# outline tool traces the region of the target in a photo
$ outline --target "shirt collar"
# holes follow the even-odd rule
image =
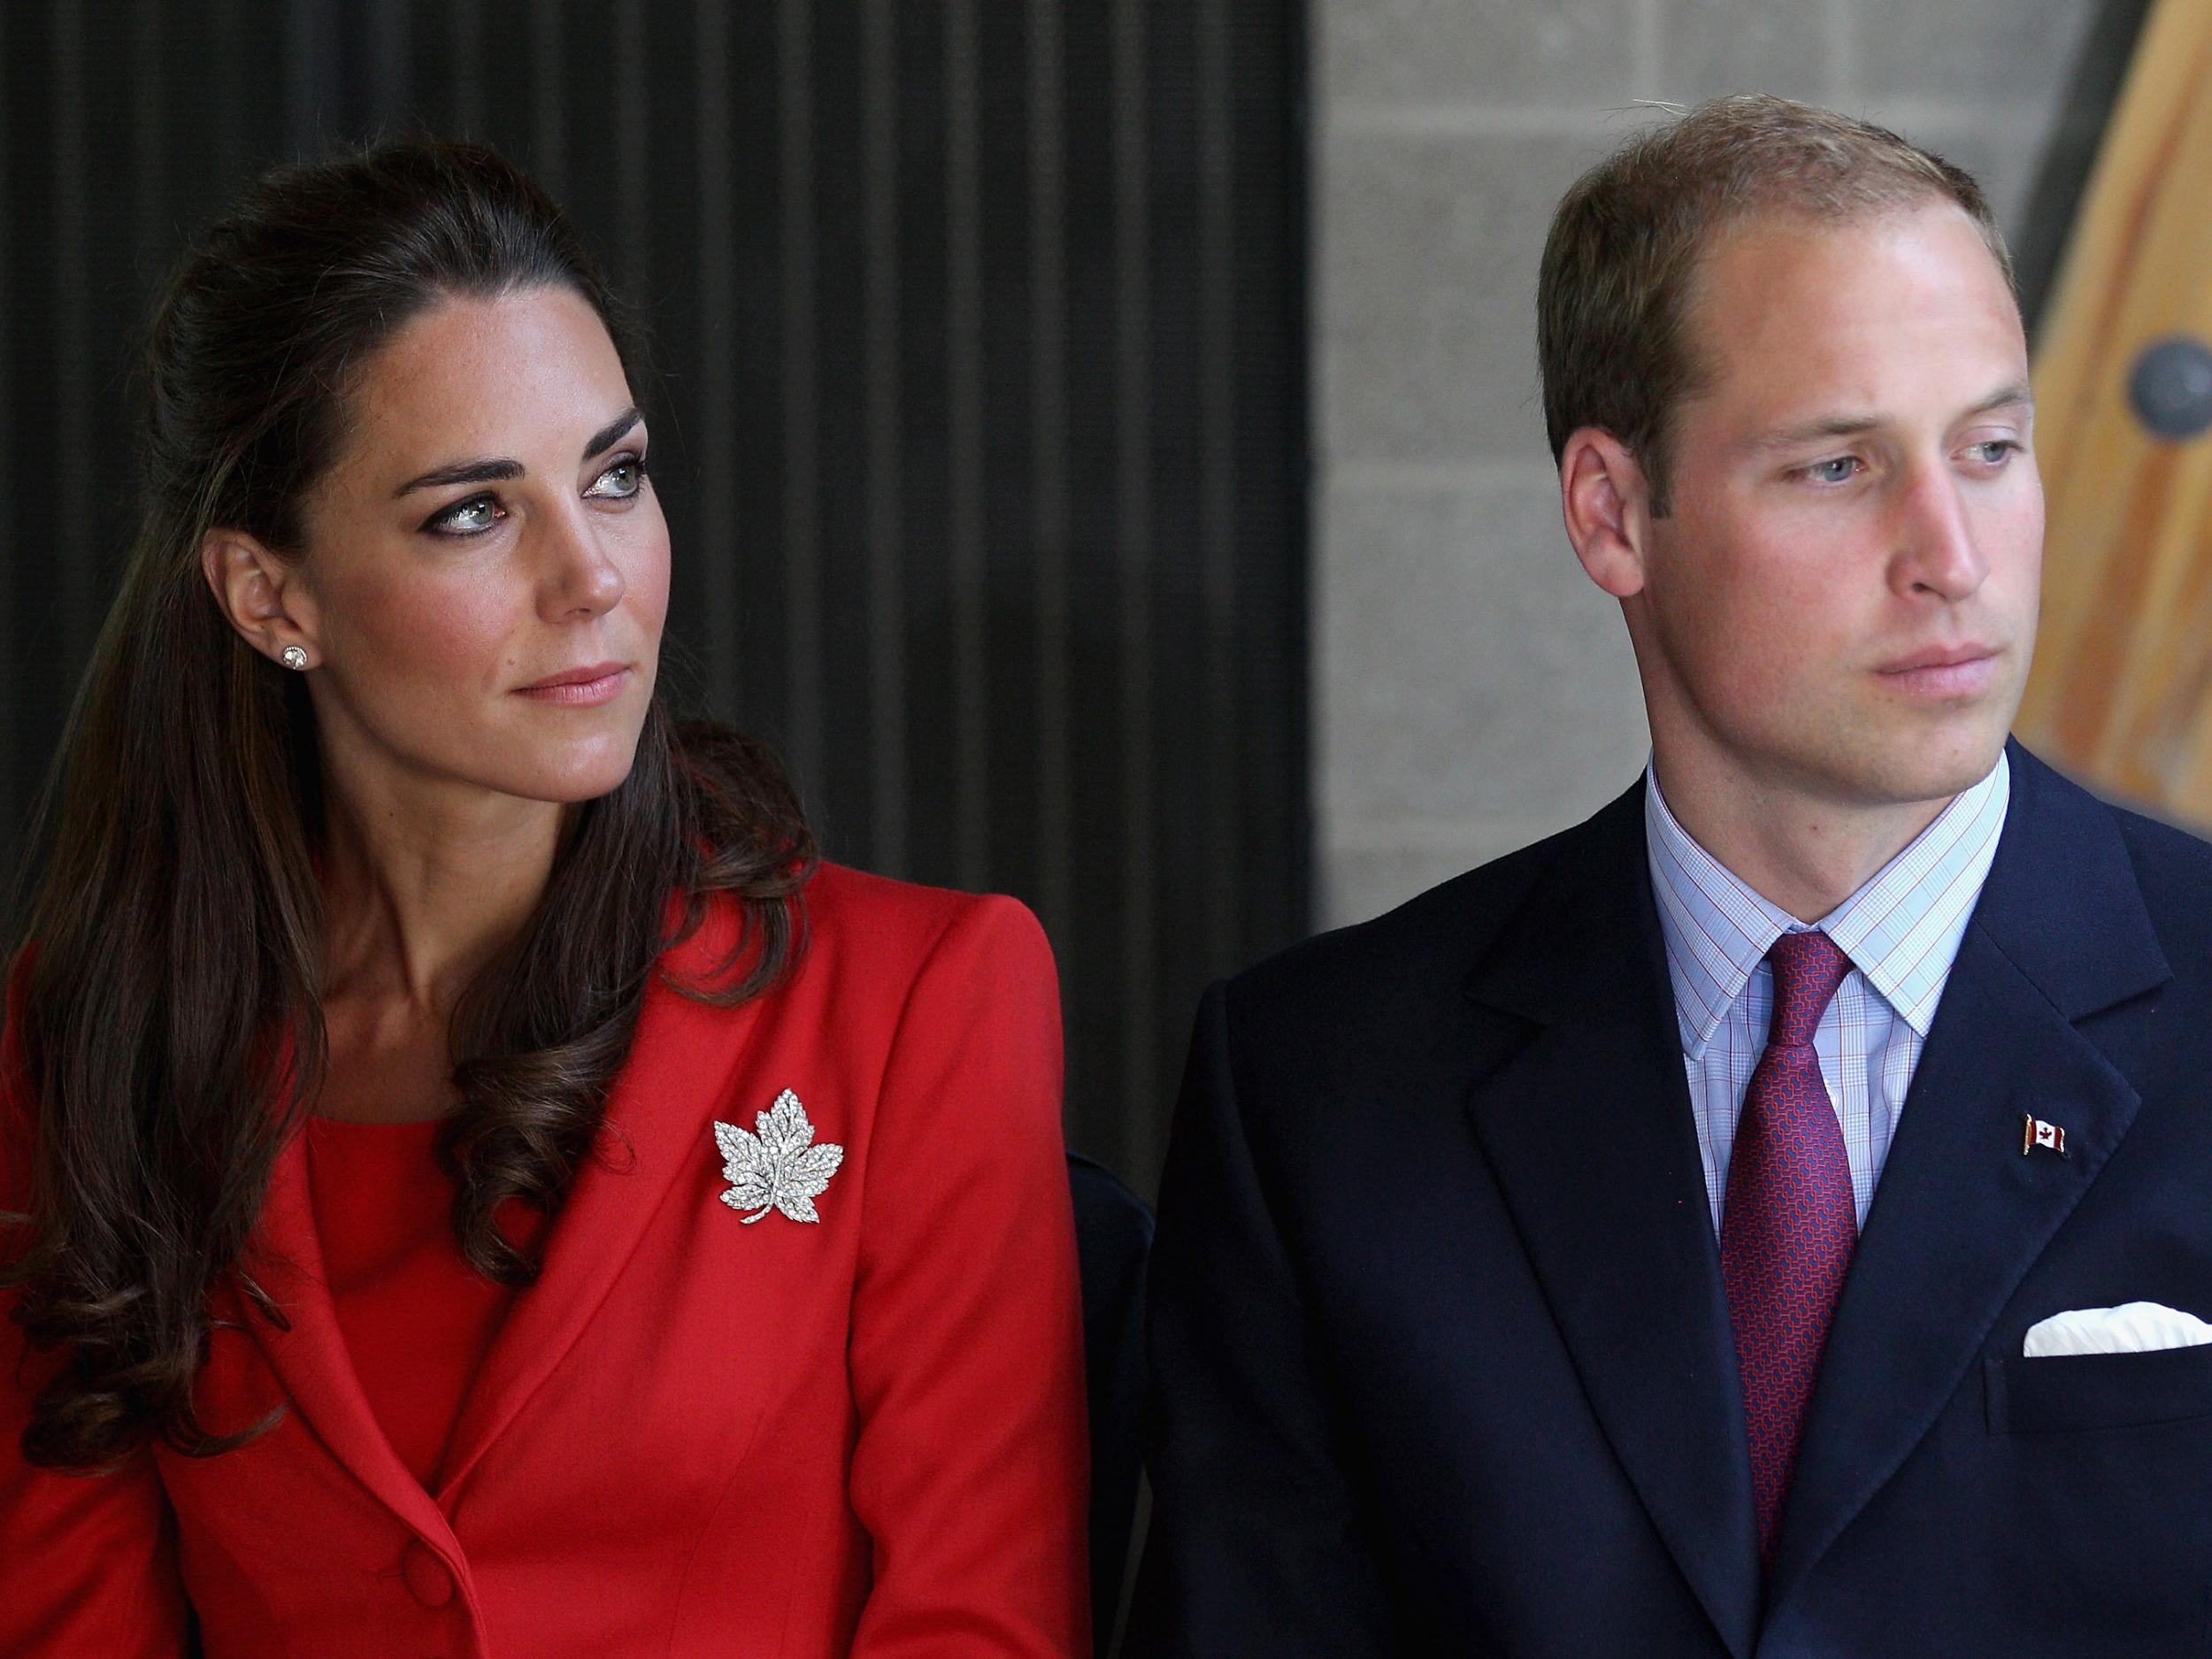
[[[1994,857],[2009,798],[2009,761],[2002,752],[1985,778],[1955,797],[1911,843],[1816,924],[1850,958],[1865,980],[1924,1040],[1971,910]],[[1645,805],[1647,851],[1685,1053],[1697,1059],[1781,933],[1805,926],[1758,895],[1694,840],[1668,809],[1653,767],[1647,765]]]

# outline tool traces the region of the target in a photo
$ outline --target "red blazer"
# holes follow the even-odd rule
[[[772,994],[733,1011],[695,1002],[655,982],[607,1110],[629,1153],[585,1167],[549,1237],[541,1281],[517,1297],[465,1398],[439,1491],[428,1492],[403,1467],[366,1406],[325,1287],[299,1141],[277,1165],[261,1224],[269,1254],[296,1265],[264,1279],[293,1319],[281,1333],[226,1290],[198,1397],[204,1423],[226,1432],[289,1402],[280,1425],[237,1451],[196,1460],[158,1448],[110,1477],[60,1475],[26,1466],[17,1444],[32,1391],[52,1365],[0,1323],[0,1655],[176,1659],[196,1612],[208,1659],[530,1659],[765,1655],[1079,1655],[1087,1651],[1085,1430],[1078,1276],[1059,1117],[1061,1057],[1056,973],[1041,932],[1025,908],[825,868],[808,891],[812,940],[798,971]],[[806,1225],[773,1210],[752,1225],[728,1205],[714,1121],[749,1130],[786,1089],[843,1157]],[[724,904],[669,965],[695,972],[730,941],[735,906]]]

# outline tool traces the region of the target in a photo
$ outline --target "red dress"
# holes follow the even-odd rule
[[[435,1144],[440,1121],[363,1125],[315,1118],[303,1131],[313,1213],[337,1322],[369,1408],[402,1461],[426,1489],[433,1488],[459,1409],[513,1293],[472,1270],[457,1246],[449,1217],[454,1185],[436,1163]]]
[[[548,1233],[541,1279],[510,1298],[455,1283],[421,1225],[431,1189],[398,1150],[409,1131],[320,1125],[295,1139],[273,1174],[255,1255],[292,1328],[280,1333],[226,1289],[196,1400],[218,1432],[287,1408],[275,1428],[236,1451],[196,1460],[159,1447],[100,1479],[30,1469],[16,1448],[32,1394],[55,1360],[22,1353],[20,1328],[0,1321],[0,1655],[176,1659],[195,1612],[208,1658],[722,1659],[730,1655],[815,1659],[1048,1659],[1087,1651],[1085,1421],[1072,1217],[1060,1142],[1057,985],[1041,930],[1020,905],[895,883],[830,867],[809,888],[811,941],[799,969],[772,995],[731,1010],[653,984],[607,1106],[608,1132]],[[389,1134],[393,1235],[380,1243],[354,1232],[373,1165],[322,1168],[329,1143]],[[19,1062],[10,1050],[0,1102],[15,1133],[0,1161],[0,1208],[23,1202]],[[669,967],[698,973],[733,938],[735,906],[722,904]],[[842,1159],[819,1187],[774,1183],[830,1143]],[[742,1130],[757,1148],[733,1183],[718,1138]],[[420,1336],[438,1368],[421,1373],[394,1345]],[[322,1233],[343,1235],[334,1297]],[[787,1114],[764,1121],[787,1092],[808,1133]]]

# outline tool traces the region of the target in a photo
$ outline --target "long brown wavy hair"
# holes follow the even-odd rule
[[[245,1255],[277,1156],[317,1093],[328,1053],[320,1010],[325,926],[315,860],[326,828],[316,730],[303,683],[242,641],[205,586],[199,549],[213,528],[242,529],[292,557],[303,551],[302,499],[339,455],[360,369],[403,325],[443,299],[564,286],[592,303],[630,366],[633,334],[594,259],[558,207],[515,167],[482,146],[417,137],[268,173],[191,248],[156,308],[138,365],[143,510],[128,566],[82,682],[33,834],[50,850],[18,913],[11,1033],[32,1106],[27,1214],[8,1215],[0,1254],[30,1346],[61,1355],[21,1440],[30,1463],[86,1471],[115,1463],[157,1439],[191,1455],[219,1453],[249,1436],[210,1434],[196,1417],[192,1385],[208,1348],[212,1292],[229,1278],[263,1317],[284,1323]],[[614,792],[573,808],[549,881],[525,927],[460,999],[449,1033],[461,1106],[440,1133],[459,1248],[491,1279],[524,1286],[538,1269],[493,1223],[507,1197],[554,1214],[598,1136],[608,1084],[626,1058],[643,995],[664,949],[697,930],[715,894],[733,895],[743,923],[727,958],[681,990],[726,1005],[759,995],[785,973],[804,943],[803,893],[815,846],[786,772],[766,749],[726,728],[675,720],[657,688],[627,778]],[[686,895],[679,927],[667,927],[672,891]],[[287,1034],[294,1065],[276,1072]]]

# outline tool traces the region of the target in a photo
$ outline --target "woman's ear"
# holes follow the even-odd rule
[[[296,577],[296,565],[279,559],[261,541],[243,532],[220,528],[209,533],[201,548],[202,570],[219,609],[247,642],[271,658],[298,669],[313,666],[322,657],[314,635],[313,611]]]
[[[1570,435],[1562,451],[1559,469],[1565,528],[1586,572],[1603,591],[1624,600],[1643,590],[1649,519],[1649,492],[1645,474],[1634,453],[1610,434],[1598,427],[1582,427]]]

